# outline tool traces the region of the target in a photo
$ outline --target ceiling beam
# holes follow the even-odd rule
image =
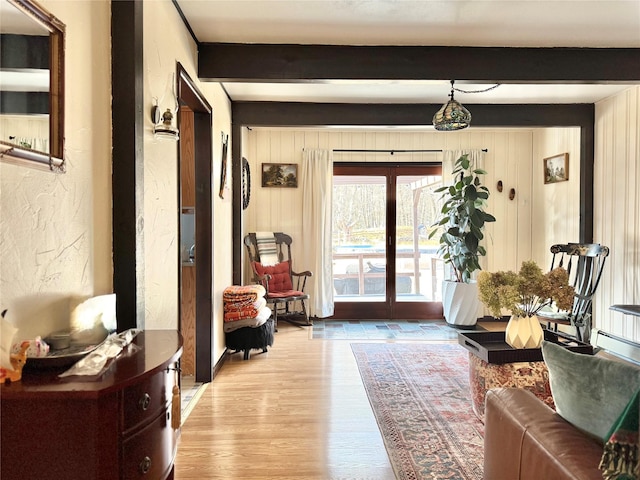
[[[234,124],[252,126],[293,126],[297,127],[332,126],[431,126],[434,113],[443,105],[439,104],[381,104],[335,103],[275,102],[266,102],[234,101],[232,105],[232,120]],[[593,127],[594,117],[594,104],[528,104],[522,105],[506,104],[464,104],[473,115],[472,122],[473,127]]]
[[[640,79],[640,48],[559,48],[466,47],[424,46],[359,46],[268,44],[201,43],[198,54],[198,77],[204,81],[247,82],[297,82],[343,80],[468,80],[476,82],[525,83],[637,83]]]
[[[324,126],[410,126],[431,125],[433,115],[441,105],[426,104],[350,104],[279,102],[232,102],[233,144],[233,192],[240,192],[242,175],[240,164],[242,133],[242,126],[265,126],[269,127],[290,126],[301,127]],[[579,127],[581,132],[580,165],[580,199],[579,242],[590,243],[593,239],[593,195],[595,106],[591,104],[527,104],[523,105],[487,104],[465,104],[473,114],[472,127]],[[241,202],[234,202],[234,232],[240,232]],[[241,248],[234,248],[234,265],[241,265]],[[234,281],[239,281],[240,274],[234,271]]]

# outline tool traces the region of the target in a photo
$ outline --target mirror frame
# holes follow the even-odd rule
[[[50,82],[49,95],[49,153],[33,150],[0,140],[0,160],[10,163],[34,167],[61,173],[65,173],[64,148],[64,60],[65,38],[65,24],[58,19],[33,0],[6,0],[26,15],[39,23],[49,31]]]

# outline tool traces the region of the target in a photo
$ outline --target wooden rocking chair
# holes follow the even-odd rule
[[[262,284],[266,290],[265,298],[269,304],[273,304],[273,312],[274,326],[277,332],[277,322],[279,318],[298,326],[306,326],[311,325],[306,306],[309,295],[304,292],[307,278],[313,276],[310,271],[297,272],[293,271],[291,253],[292,238],[288,235],[281,232],[274,232],[277,261],[274,265],[265,265],[261,263],[256,233],[249,233],[244,239],[253,275],[253,282]],[[299,308],[295,308],[299,304]]]

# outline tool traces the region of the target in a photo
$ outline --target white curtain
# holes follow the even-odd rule
[[[476,168],[484,169],[485,165],[484,152],[480,149],[469,149],[465,150],[443,150],[442,174],[443,184],[446,185],[453,183],[452,173],[455,162],[461,155],[468,154],[472,165]]]
[[[333,167],[332,150],[306,149],[303,152],[303,159],[301,171],[301,178],[303,197],[303,220],[302,243],[304,251],[302,261],[297,264],[314,272],[306,291],[310,294],[309,307],[309,315],[324,318],[334,314],[332,252],[332,213]]]

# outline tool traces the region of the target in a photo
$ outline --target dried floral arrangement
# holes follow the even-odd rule
[[[493,273],[485,271],[480,272],[477,278],[479,298],[487,307],[495,318],[501,317],[503,309],[510,311],[512,315],[523,317],[536,315],[543,307],[553,304],[560,310],[568,310],[572,308],[575,290],[569,283],[568,273],[563,267],[556,268],[547,273],[543,273],[539,266],[533,261],[524,261],[518,274],[512,271],[501,271]]]

